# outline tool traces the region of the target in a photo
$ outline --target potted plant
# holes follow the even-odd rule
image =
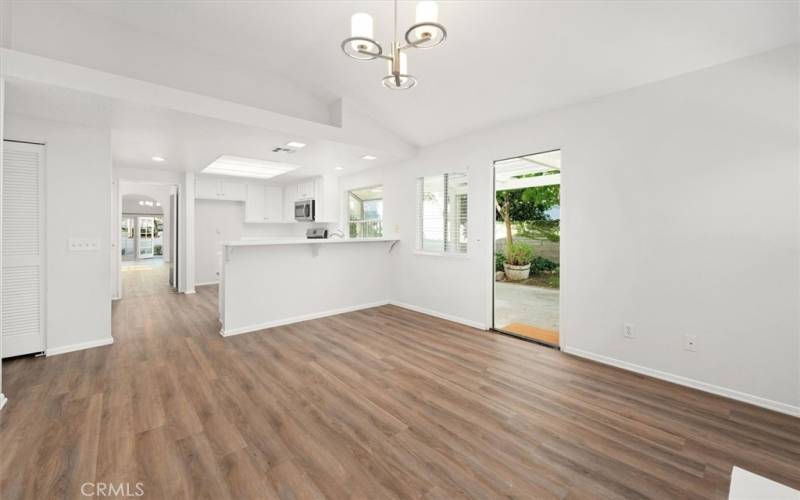
[[[508,280],[513,281],[522,281],[529,277],[531,265],[534,255],[533,248],[529,245],[522,242],[512,242],[507,247],[507,258],[504,264],[505,274]]]

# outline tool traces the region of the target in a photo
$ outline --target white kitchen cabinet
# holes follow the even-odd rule
[[[224,180],[218,178],[199,176],[196,179],[196,186],[195,197],[199,199],[212,199],[230,201],[245,201],[246,195],[246,184],[241,182]]]
[[[221,183],[221,199],[229,201],[245,201],[246,197],[246,183],[224,180]]]
[[[267,222],[279,222],[283,220],[283,193],[281,188],[276,186],[265,186],[265,198],[264,217]]]
[[[248,184],[246,187],[247,192],[245,202],[245,223],[266,223],[283,222],[283,192],[280,187],[257,184]]]
[[[218,199],[221,187],[219,179],[198,176],[196,179],[196,192],[195,197],[199,199]]]
[[[297,199],[302,200],[315,199],[315,179],[311,178],[313,179],[308,179],[297,184]]]
[[[330,223],[339,222],[341,207],[341,197],[338,188],[338,178],[334,176],[321,176],[313,179],[314,186],[315,212],[315,220],[319,222],[326,222]]]
[[[284,208],[283,213],[285,221],[294,221],[294,202],[298,199],[297,194],[297,184],[292,184],[284,186],[283,191],[283,204]]]
[[[245,222],[251,223],[262,222],[262,218],[265,210],[265,198],[266,192],[263,185],[257,184],[247,184],[247,190],[245,202]]]
[[[340,202],[341,198],[338,192],[338,178],[331,176],[321,176],[306,179],[297,183],[284,186],[283,193],[283,213],[286,220],[294,220],[294,201],[315,199],[315,221],[322,222],[335,222],[339,221]]]

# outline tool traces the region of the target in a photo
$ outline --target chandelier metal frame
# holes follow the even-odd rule
[[[404,63],[405,63],[404,52],[412,48],[421,49],[429,49],[442,44],[447,38],[447,30],[440,22],[426,21],[418,22],[407,29],[404,35],[405,43],[401,44],[397,40],[397,0],[394,0],[394,35],[389,54],[385,54],[382,46],[374,38],[363,36],[352,36],[344,39],[341,44],[342,51],[348,56],[360,62],[382,59],[390,62],[390,74],[382,79],[383,85],[388,88],[395,90],[404,90],[412,88],[418,83],[415,77],[405,72]]]

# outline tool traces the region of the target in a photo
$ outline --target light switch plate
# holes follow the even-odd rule
[[[68,242],[70,251],[86,252],[97,251],[99,250],[100,244],[99,238],[69,238]]]

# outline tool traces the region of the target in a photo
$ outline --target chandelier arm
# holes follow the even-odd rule
[[[357,51],[362,54],[372,56],[375,58],[379,58],[388,60],[392,60],[392,57],[379,53],[372,52],[361,49]]]
[[[406,32],[404,37],[408,45],[406,46],[423,49],[432,48],[444,42],[447,38],[447,30],[442,24],[435,22],[423,22],[412,25]],[[430,38],[422,38],[411,41],[411,35],[415,29],[421,28],[428,27],[440,30],[442,37],[438,43],[429,47],[420,47],[421,43],[430,42]]]
[[[417,48],[418,45],[427,41],[426,39],[421,39],[413,42],[408,42],[399,47],[398,46],[399,50],[407,50],[413,48]]]

